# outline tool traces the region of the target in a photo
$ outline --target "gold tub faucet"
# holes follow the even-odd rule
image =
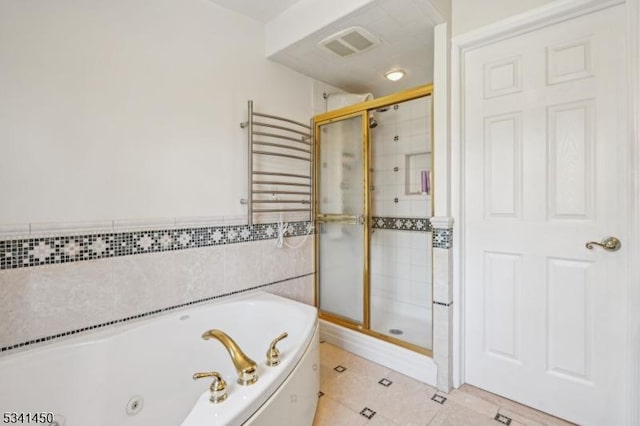
[[[237,382],[242,385],[250,385],[256,382],[258,378],[257,373],[257,364],[243,352],[237,344],[232,338],[222,331],[217,329],[211,329],[202,334],[203,340],[215,339],[221,342],[222,344],[227,350],[230,356],[238,374]]]

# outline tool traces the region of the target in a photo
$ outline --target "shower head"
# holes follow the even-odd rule
[[[374,116],[370,116],[369,119],[369,127],[372,128],[373,128],[377,127],[378,123]]]

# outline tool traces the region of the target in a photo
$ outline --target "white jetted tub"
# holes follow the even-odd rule
[[[0,413],[55,413],[55,422],[50,424],[62,426],[128,426],[293,425],[311,425],[316,408],[319,388],[318,312],[313,307],[266,293],[256,293],[225,299],[126,325],[113,327],[22,352],[0,357]],[[243,386],[237,383],[238,376],[230,355],[224,345],[216,339],[203,340],[202,333],[212,329],[220,329],[233,339],[245,354],[256,362],[258,379],[253,385]],[[212,378],[192,380],[193,373],[218,371],[227,383],[227,399],[215,405],[209,401]],[[285,331],[289,336],[277,344],[280,354],[280,364],[270,368],[265,363],[269,343]]]

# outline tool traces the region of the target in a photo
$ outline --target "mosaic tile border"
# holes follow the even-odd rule
[[[0,348],[0,353],[23,347],[57,339],[93,330],[127,322],[138,319],[158,314],[193,305],[211,301],[222,298],[247,292],[262,289],[274,285],[289,281],[314,275],[314,272],[305,274],[252,287],[246,289],[240,290],[200,299],[151,311],[107,322],[72,330],[31,340]]]
[[[0,270],[98,259],[168,251],[271,239],[277,238],[278,223],[264,223],[251,226],[243,225],[226,225],[202,227],[172,228],[127,232],[110,232],[74,235],[38,237],[9,240],[0,240]],[[301,236],[309,233],[312,222],[307,221],[286,222],[285,236]]]
[[[428,232],[432,232],[432,227],[429,218],[417,218],[395,217],[380,217],[374,216],[371,222],[374,229],[400,230],[409,231]]]
[[[451,249],[453,246],[453,228],[434,228],[432,236],[433,236],[433,247],[436,248]]]

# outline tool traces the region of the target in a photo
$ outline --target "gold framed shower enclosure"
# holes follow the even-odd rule
[[[356,104],[315,116],[313,121],[314,131],[314,209],[314,225],[317,232],[315,240],[315,305],[318,309],[320,318],[330,322],[432,357],[432,350],[405,341],[391,336],[380,333],[371,329],[370,287],[370,237],[372,228],[371,217],[370,177],[371,161],[370,155],[369,112],[377,109],[412,100],[432,95],[433,85],[428,84],[387,96]],[[363,255],[362,276],[362,320],[358,321],[346,316],[324,311],[321,305],[321,284],[322,274],[320,265],[322,229],[319,225],[328,223],[363,226],[362,251]],[[341,212],[334,214],[328,214],[321,208],[320,203],[322,194],[320,190],[322,161],[321,144],[323,126],[358,118],[361,124],[360,129],[362,144],[361,152],[362,198],[361,214],[345,214]]]

